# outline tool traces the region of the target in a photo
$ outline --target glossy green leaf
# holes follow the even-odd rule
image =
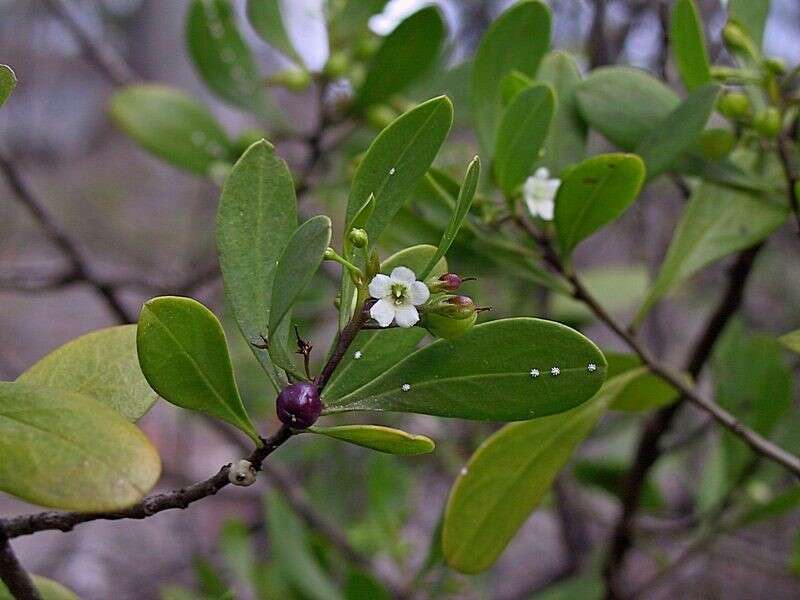
[[[308,600],[342,600],[342,597],[334,583],[322,569],[314,556],[308,544],[308,535],[302,523],[280,497],[273,493],[266,500],[267,523],[270,539],[281,541],[270,545],[273,558],[280,568],[281,575]]]
[[[356,410],[399,411],[469,419],[502,421],[523,420],[565,411],[587,400],[599,389],[605,377],[606,361],[593,343],[579,333],[558,323],[530,318],[513,318],[477,325],[467,336],[454,340],[438,340],[414,353],[376,379],[344,397],[326,399],[326,413]],[[553,367],[558,369],[556,376],[550,373]],[[589,370],[589,364],[595,364],[595,370]],[[538,368],[538,376],[531,375]]]
[[[32,577],[34,585],[41,596],[43,600],[79,600],[78,596],[58,582],[34,574]],[[14,600],[14,598],[8,590],[6,586],[0,581],[0,600]]]
[[[766,23],[769,15],[770,5],[770,0],[729,0],[728,7],[729,15],[741,25],[755,42],[757,47],[761,47]]]
[[[362,108],[388,100],[394,95],[406,89],[413,83],[425,76],[438,59],[446,36],[445,25],[438,7],[428,6],[414,13],[401,22],[383,41],[369,62],[364,80],[356,92],[355,101],[356,105]]]
[[[223,420],[240,429],[259,444],[259,437],[244,408],[236,384],[223,330],[215,315],[199,302],[189,298],[164,296],[145,302],[140,315],[137,333],[137,348],[142,371],[150,385],[165,400],[180,407],[205,413]]]
[[[783,224],[788,216],[787,208],[771,199],[748,192],[704,182],[694,192],[673,235],[671,243],[658,275],[637,315],[636,321],[640,322],[654,304],[677,284],[707,265],[729,254],[751,246],[762,240]]]
[[[585,120],[612,143],[621,149],[630,151],[678,106],[679,98],[670,88],[644,71],[627,67],[605,67],[594,70],[577,88],[576,97],[579,111]]]
[[[555,221],[560,250],[566,257],[585,238],[623,214],[636,198],[641,188],[645,173],[644,164],[638,156],[627,154],[606,154],[590,158],[564,173],[555,203]]]
[[[416,273],[421,272],[431,259],[437,252],[437,248],[433,246],[423,244],[406,248],[392,255],[381,263],[381,273],[388,274],[396,267],[404,265]],[[431,271],[429,276],[437,277],[447,272],[447,263],[446,258],[442,257],[435,264]]]
[[[608,379],[615,377],[623,373],[627,373],[638,369],[638,374],[630,379],[625,385],[620,387],[610,402],[609,409],[628,412],[641,412],[663,407],[676,401],[679,397],[679,392],[661,378],[645,369],[641,368],[641,361],[636,355],[615,353],[605,353],[608,363]]]
[[[375,208],[365,228],[369,236],[371,245],[375,244],[386,227],[428,170],[450,129],[452,122],[452,105],[448,98],[441,96],[427,101],[406,112],[394,121],[375,138],[355,172],[348,201],[347,218],[349,223],[368,199],[374,193]]]
[[[318,215],[303,223],[293,234],[280,259],[275,273],[274,290],[272,297],[272,304],[269,314],[269,333],[278,331],[278,326],[319,268],[331,240],[332,226],[328,216]]]
[[[494,171],[498,184],[507,196],[512,196],[530,174],[532,165],[537,161],[548,134],[556,100],[552,90],[548,85],[534,85],[517,94],[503,112],[496,136],[494,155]]]
[[[205,176],[214,162],[233,160],[231,144],[224,130],[205,106],[184,92],[166,86],[153,84],[135,84],[119,90],[112,96],[109,107],[110,115],[118,126],[146,150],[175,166]]]
[[[268,103],[261,75],[250,50],[237,27],[235,14],[231,0],[192,0],[189,9],[186,26],[186,38],[189,54],[198,74],[209,88],[221,98],[234,105],[264,115],[269,114]]]
[[[708,52],[706,46],[706,41],[701,18],[694,0],[678,0],[672,10],[670,26],[670,46],[677,69],[686,88],[690,91],[711,81]]]
[[[534,83],[531,78],[517,71],[513,71],[504,77],[501,83],[501,94],[503,107],[505,107],[521,92],[529,87]]]
[[[796,330],[789,333],[785,334],[779,338],[779,342],[786,348],[796,353],[800,354],[800,330]]]
[[[371,381],[398,363],[416,349],[419,343],[427,333],[421,327],[407,328],[393,328],[385,330],[361,331],[351,345],[347,354],[339,364],[331,379],[322,392],[322,399],[343,397]]]
[[[0,489],[29,502],[43,506],[68,510],[89,511],[108,511],[122,509],[139,501],[155,484],[160,474],[160,460],[156,450],[144,434],[110,407],[82,394],[26,383],[0,382]]]
[[[17,381],[80,393],[110,406],[130,421],[136,421],[146,413],[157,399],[156,393],[150,388],[139,366],[136,347],[136,325],[125,325],[106,328],[86,334],[71,341],[51,352],[20,375]]]
[[[486,440],[473,455],[456,480],[447,503],[443,533],[443,548],[447,563],[456,570],[470,574],[482,572],[492,566],[530,514],[540,503],[550,488],[558,472],[564,467],[576,448],[589,434],[606,408],[617,387],[623,385],[627,375],[608,381],[593,399],[569,411],[523,422],[506,425]]]
[[[261,342],[261,336],[267,337],[275,272],[279,260],[297,226],[297,207],[294,184],[286,163],[275,154],[273,146],[263,140],[251,146],[242,156],[233,168],[222,190],[217,221],[217,243],[225,293],[241,332],[267,373],[275,376],[269,353],[253,345]],[[283,340],[274,336],[270,350],[279,361]]]
[[[472,70],[471,97],[477,133],[483,153],[489,157],[495,146],[496,134],[503,113],[502,80],[514,70],[533,79],[550,42],[551,18],[549,9],[537,0],[524,0],[513,5],[494,21],[482,40],[477,51]]]
[[[422,270],[416,273],[419,280],[425,280],[450,248],[458,233],[471,207],[480,177],[480,159],[476,156],[469,165],[463,182],[459,190],[455,206],[450,220],[443,234],[436,252]]]
[[[670,169],[679,156],[697,142],[713,110],[720,88],[718,84],[707,84],[695,90],[673,111],[638,143],[635,152],[645,161],[648,181]]]
[[[409,456],[430,453],[435,449],[435,443],[429,438],[423,435],[411,434],[401,430],[377,425],[344,425],[331,427],[312,427],[307,430],[313,433],[323,435],[342,441],[389,454]]]
[[[247,0],[246,11],[249,22],[258,35],[266,42],[292,60],[302,65],[302,60],[295,49],[287,33],[281,8],[281,0]]]
[[[11,94],[15,88],[17,83],[17,79],[13,69],[9,66],[4,64],[0,64],[0,106],[2,106]]]
[[[555,92],[556,107],[549,133],[544,149],[544,155],[537,164],[548,168],[553,174],[558,175],[566,168],[579,162],[584,159],[586,152],[587,126],[579,113],[576,97],[576,90],[581,81],[580,71],[572,56],[562,51],[553,51],[544,58],[538,71],[537,81],[549,84]]]

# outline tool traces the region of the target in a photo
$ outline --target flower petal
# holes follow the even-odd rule
[[[540,167],[535,171],[534,176],[535,178],[540,179],[549,179],[550,174],[549,170],[545,167]]]
[[[388,299],[381,299],[370,308],[370,316],[376,321],[377,321],[380,327],[388,327],[395,318],[396,308],[393,302]]]
[[[413,283],[416,279],[414,272],[410,269],[404,266],[400,266],[393,269],[390,276],[394,280],[404,283],[409,284]]]
[[[544,220],[549,221],[553,220],[554,212],[554,200],[541,200],[538,204],[538,213],[540,217]]]
[[[416,281],[410,285],[408,289],[408,298],[412,305],[417,306],[422,304],[428,300],[430,296],[430,292],[427,286],[422,282]]]
[[[417,310],[412,304],[405,304],[395,307],[395,321],[399,327],[406,328],[412,327],[414,325],[419,321],[419,315]]]
[[[391,294],[391,278],[383,274],[377,274],[370,283],[368,288],[371,297],[380,299]]]

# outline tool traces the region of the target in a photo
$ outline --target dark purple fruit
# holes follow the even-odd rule
[[[278,396],[276,403],[277,417],[285,424],[296,429],[306,429],[316,422],[322,411],[322,405],[317,388],[314,384],[307,382],[298,382],[285,387]]]

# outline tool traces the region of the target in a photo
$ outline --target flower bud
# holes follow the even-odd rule
[[[369,242],[368,234],[364,229],[358,228],[353,228],[348,234],[348,240],[354,247],[359,248],[363,248],[367,246]]]
[[[730,119],[735,120],[739,120],[746,119],[750,114],[752,108],[749,98],[744,94],[740,92],[731,92],[722,96],[718,102],[718,108],[721,113]]]
[[[450,319],[466,319],[476,315],[478,311],[476,306],[472,299],[466,296],[460,295],[449,295],[432,305],[428,310],[433,314],[441,315]]]
[[[337,79],[345,75],[349,66],[349,60],[346,53],[339,51],[337,52],[332,52],[324,68],[324,72],[326,76],[332,79]]]
[[[278,396],[276,403],[276,409],[277,415],[281,422],[295,429],[306,429],[315,423],[322,411],[322,404],[317,387],[309,382],[298,382],[285,387]]]
[[[778,76],[782,75],[786,73],[786,65],[783,59],[776,57],[767,57],[764,61],[764,66],[767,70],[773,74]]]
[[[381,268],[381,262],[379,256],[374,251],[367,262],[365,278],[370,281],[380,272]]]
[[[311,83],[311,76],[308,71],[301,69],[289,69],[277,73],[269,78],[269,82],[273,84],[282,86],[293,92],[301,92],[306,90]]]
[[[444,292],[452,292],[457,290],[464,283],[462,282],[472,280],[475,278],[462,278],[458,275],[454,273],[445,273],[435,280],[426,282],[429,289],[432,294]]]
[[[713,128],[702,132],[700,136],[700,145],[703,156],[712,160],[718,160],[728,155],[733,149],[736,143],[736,139],[733,133],[725,129]]]
[[[372,34],[361,38],[357,43],[355,47],[355,53],[357,58],[361,60],[366,60],[372,57],[372,56],[376,51],[380,44],[380,39]]]
[[[782,121],[780,111],[774,107],[768,107],[758,112],[754,118],[753,125],[757,132],[765,137],[770,138],[776,137],[780,133],[782,126]]]
[[[229,468],[228,475],[229,482],[234,485],[246,487],[252,485],[256,480],[256,471],[251,462],[242,458]]]
[[[447,339],[456,339],[468,333],[474,325],[477,319],[477,311],[470,318],[454,319],[438,314],[426,312],[422,324],[423,327],[436,337]]]
[[[723,27],[722,36],[724,41],[728,49],[733,53],[745,54],[755,59],[759,54],[758,50],[753,41],[740,25],[734,22],[730,21]]]

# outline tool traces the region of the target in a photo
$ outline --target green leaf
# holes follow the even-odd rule
[[[357,90],[355,100],[356,105],[362,109],[370,105],[386,101],[396,94],[403,91],[426,74],[436,62],[441,52],[446,33],[444,23],[438,8],[434,6],[428,6],[416,12],[401,22],[383,41],[369,62],[364,80]]]
[[[351,567],[348,571],[347,577],[344,584],[343,591],[346,600],[392,600],[393,596],[374,576],[367,571]]]
[[[345,0],[329,4],[333,7],[341,7],[329,17],[332,37],[342,45],[349,45],[364,35],[364,31],[368,29],[368,23],[371,17],[383,11],[388,0]]]
[[[416,273],[422,271],[439,250],[436,247],[424,244],[408,247],[392,255],[381,263],[381,273],[388,274],[396,267],[404,265]],[[448,268],[446,258],[442,257],[437,261],[435,265],[431,270],[429,277],[437,277],[447,272]]]
[[[17,79],[13,69],[9,66],[4,64],[0,64],[0,106],[2,106],[14,90],[17,83]]]
[[[459,230],[471,207],[480,177],[480,160],[477,155],[468,166],[464,181],[459,190],[457,201],[450,220],[443,234],[436,252],[421,271],[415,271],[419,280],[425,280],[433,269],[446,254],[458,234]]]
[[[546,85],[534,85],[517,94],[503,112],[496,136],[494,156],[494,171],[498,184],[507,196],[512,196],[529,175],[533,165],[539,158],[539,153],[547,137],[554,109],[555,99],[552,89]]]
[[[254,539],[250,526],[241,519],[234,518],[224,522],[220,530],[218,544],[223,560],[224,566],[234,580],[239,581],[249,588],[254,580],[258,570],[256,559],[256,551],[254,547]],[[229,600],[236,600],[236,596],[232,596]]]
[[[641,156],[647,166],[647,178],[650,180],[670,169],[680,154],[688,150],[699,138],[712,112],[721,87],[716,84],[707,84],[695,90],[672,112],[637,144],[636,153]]]
[[[629,461],[610,459],[600,460],[581,460],[576,462],[573,468],[573,473],[576,479],[585,485],[597,488],[619,498],[621,497],[625,478],[630,468]],[[664,508],[665,502],[657,485],[651,477],[646,479],[641,492],[641,504],[644,509],[652,511]]]
[[[555,221],[560,250],[565,256],[569,255],[579,242],[623,214],[636,198],[641,188],[645,173],[644,164],[638,156],[627,154],[607,154],[589,158],[565,173],[555,201]]]
[[[341,595],[329,577],[322,569],[309,548],[307,540],[308,535],[303,525],[298,518],[279,496],[273,493],[267,497],[266,506],[269,539],[275,541],[271,546],[272,555],[283,577],[306,598],[310,600],[343,600]]]
[[[110,407],[82,394],[26,383],[0,382],[0,489],[34,504],[67,510],[88,511],[109,511],[122,509],[139,501],[155,484],[160,474],[160,460],[156,450],[144,434]]]
[[[68,589],[59,583],[41,576],[33,575],[32,577],[34,585],[40,594],[43,600],[79,600],[78,596]],[[0,581],[0,600],[14,600],[14,598],[8,590],[6,586]]]
[[[205,176],[216,161],[229,161],[233,159],[231,144],[224,130],[205,106],[184,92],[163,85],[147,84],[135,84],[117,91],[110,100],[109,111],[116,124],[146,150],[175,166]]]
[[[758,504],[747,511],[736,521],[738,525],[746,526],[761,521],[778,517],[796,508],[800,503],[800,487],[794,486],[789,489],[780,493],[766,502]]]
[[[586,152],[587,127],[579,112],[576,97],[576,90],[581,81],[580,70],[571,55],[560,51],[552,51],[544,58],[538,71],[537,81],[549,84],[555,92],[556,106],[549,135],[545,144],[544,156],[537,164],[547,167],[553,174],[558,175],[566,168],[579,162],[584,159]]]
[[[430,453],[435,449],[435,443],[431,439],[423,435],[411,434],[401,430],[377,425],[344,425],[331,427],[310,427],[308,431],[385,453],[408,456]]]
[[[242,37],[237,27],[234,11],[230,0],[192,0],[189,9],[186,26],[186,38],[190,57],[198,74],[209,88],[224,100],[237,107],[254,111],[263,116],[270,116],[269,102],[264,92],[263,81],[249,48]]]
[[[326,413],[356,410],[399,411],[469,419],[502,421],[521,420],[565,411],[587,400],[598,390],[605,377],[606,360],[594,344],[576,331],[557,323],[531,318],[513,318],[477,325],[467,336],[454,340],[438,340],[411,355],[376,379],[344,397],[326,399]],[[552,367],[560,369],[558,376],[549,374]],[[539,369],[540,376],[532,377],[531,369]],[[589,371],[587,367],[593,363],[597,369]]]
[[[778,340],[784,347],[796,353],[800,354],[800,329],[783,335]]]
[[[762,43],[765,26],[769,15],[770,5],[770,0],[730,0],[728,4],[728,13],[737,23],[741,25],[755,42],[757,47],[761,47]]]
[[[711,81],[708,52],[706,46],[706,41],[701,18],[694,0],[678,0],[672,10],[670,28],[670,46],[677,69],[687,90],[691,91]]]
[[[707,265],[729,254],[751,246],[765,238],[784,223],[788,214],[787,208],[768,198],[748,192],[706,182],[701,184],[694,192],[673,235],[671,243],[658,275],[638,313],[635,322],[640,323],[655,303],[676,285]]]
[[[565,580],[560,581],[548,586],[540,592],[534,594],[527,600],[601,600],[603,597],[604,583],[600,575],[590,574],[584,575],[577,575]]]
[[[550,42],[551,18],[549,9],[537,0],[526,0],[515,4],[498,17],[492,24],[481,42],[477,51],[472,70],[471,97],[479,141],[485,155],[490,156],[495,147],[496,133],[503,113],[502,80],[514,70],[533,79]]]
[[[636,355],[615,353],[605,353],[608,363],[608,375],[609,379],[620,374],[638,370],[638,374],[630,379],[627,384],[619,388],[610,403],[609,409],[628,412],[641,412],[663,407],[676,401],[679,396],[679,392],[660,377],[641,367],[641,360]],[[688,376],[684,376],[688,382]]]
[[[376,244],[383,231],[426,173],[448,133],[452,123],[452,105],[448,98],[441,96],[424,102],[397,118],[375,138],[355,172],[348,201],[347,222],[351,221],[369,198],[370,194],[374,194],[375,208],[365,227],[372,245]]]
[[[322,399],[343,397],[371,381],[398,363],[415,350],[419,343],[427,335],[423,328],[413,327],[359,332],[347,354],[339,364],[331,379],[322,392]]]
[[[222,190],[217,221],[217,243],[226,297],[242,333],[265,370],[275,383],[275,375],[269,352],[255,347],[268,333],[273,286],[277,264],[293,233],[297,227],[297,206],[293,181],[285,162],[276,156],[272,145],[263,140],[251,146],[234,166]],[[275,339],[269,348],[275,356],[282,350],[282,340]]]
[[[579,110],[585,120],[613,144],[623,150],[630,151],[678,106],[679,99],[675,92],[658,80],[641,70],[627,67],[604,67],[593,71],[577,88],[576,95]]]
[[[332,228],[330,219],[326,216],[318,215],[303,223],[294,233],[280,259],[275,274],[274,289],[271,308],[269,312],[269,335],[278,330],[278,326],[311,280],[322,262],[324,254],[330,243]]]
[[[226,583],[211,561],[201,556],[197,556],[192,559],[192,566],[199,584],[200,592],[202,598],[210,598],[217,599],[234,598],[235,591]]]
[[[294,47],[287,33],[282,13],[280,0],[247,0],[246,10],[248,19],[252,27],[263,40],[282,53],[291,60],[299,64],[303,62]]]
[[[611,314],[620,314],[637,307],[643,299],[649,285],[649,271],[646,265],[642,264],[617,265],[607,264],[602,266],[581,270],[581,281],[594,298]],[[554,294],[550,301],[550,316],[555,320],[572,325],[588,323],[596,320],[596,315],[582,302],[577,300],[568,292],[564,294]]]
[[[531,78],[517,71],[513,71],[505,76],[502,81],[501,86],[502,105],[505,107],[521,92],[535,83]]]
[[[491,567],[531,513],[540,503],[550,488],[558,472],[564,467],[576,448],[591,432],[618,387],[624,384],[628,376],[624,375],[608,381],[593,399],[569,411],[524,422],[506,425],[486,440],[473,455],[456,480],[447,503],[443,533],[443,548],[447,563],[456,570],[470,574],[479,573]]]
[[[136,347],[136,325],[125,325],[102,329],[79,337],[61,346],[44,357],[19,376],[17,381],[80,393],[108,405],[130,421],[136,421],[146,413],[157,399],[157,395],[150,387],[140,369]]]
[[[223,330],[215,315],[199,302],[189,298],[164,296],[146,302],[141,311],[137,333],[137,349],[142,370],[152,388],[165,400],[180,407],[205,413],[223,420],[240,429],[259,444],[259,437],[244,408],[236,384]]]

